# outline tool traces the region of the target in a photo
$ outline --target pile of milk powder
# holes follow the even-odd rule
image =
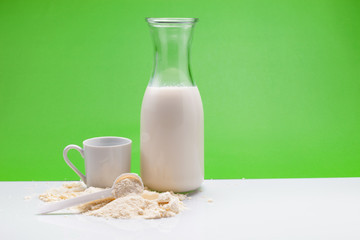
[[[129,179],[124,179],[121,183],[129,188],[124,190],[129,194],[124,194],[117,198],[111,197],[94,201],[71,208],[72,210],[86,215],[109,218],[142,218],[149,219],[171,217],[183,211],[185,208],[183,201],[188,197],[183,194],[176,194],[172,192],[164,192],[160,193],[139,188],[139,186],[131,183]],[[82,182],[68,182],[70,183],[65,183],[60,187],[51,189],[44,193],[39,195],[39,199],[45,202],[54,202],[68,199],[100,191],[105,189],[91,187],[87,188]]]

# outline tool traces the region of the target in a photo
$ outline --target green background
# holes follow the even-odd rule
[[[80,178],[62,160],[62,149],[69,144],[81,145],[84,139],[99,136],[124,136],[133,139],[132,170],[139,173],[139,128],[141,101],[152,70],[153,58],[153,47],[145,17],[199,17],[200,21],[195,28],[191,57],[192,73],[202,95],[205,114],[205,178],[360,177],[360,2],[335,0],[275,1],[262,0],[252,1],[136,0],[132,1],[110,0],[74,0],[40,1],[0,0],[0,180],[76,180]],[[80,155],[75,150],[68,155],[80,169],[84,169]]]

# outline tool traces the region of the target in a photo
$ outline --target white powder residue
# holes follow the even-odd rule
[[[187,196],[183,194],[176,194],[172,192],[166,192],[160,193],[143,189],[138,182],[131,179],[124,179],[115,185],[113,192],[113,195],[118,198],[109,198],[101,199],[77,206],[76,209],[79,212],[89,216],[93,216],[109,218],[142,218],[149,219],[169,217],[174,216],[184,210],[185,207],[182,201],[186,199]],[[59,201],[99,191],[104,189],[92,187],[88,188],[81,182],[64,183],[61,187],[48,190],[47,192],[39,196],[40,200],[47,202]]]

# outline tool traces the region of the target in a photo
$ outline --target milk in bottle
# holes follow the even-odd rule
[[[202,101],[197,87],[192,80],[189,65],[189,49],[193,27],[197,19],[189,18],[147,18],[150,27],[155,45],[155,65],[153,74],[145,93],[142,104],[141,113],[141,176],[146,186],[153,190],[164,191],[185,192],[197,189],[202,184],[204,177],[204,125]]]

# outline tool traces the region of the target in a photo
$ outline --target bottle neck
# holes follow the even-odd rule
[[[171,24],[167,23],[153,24],[150,23],[150,27],[154,43],[155,50],[155,54],[153,74],[148,86],[158,87],[167,86],[195,86],[191,76],[189,61],[191,40],[192,34],[193,24]]]

